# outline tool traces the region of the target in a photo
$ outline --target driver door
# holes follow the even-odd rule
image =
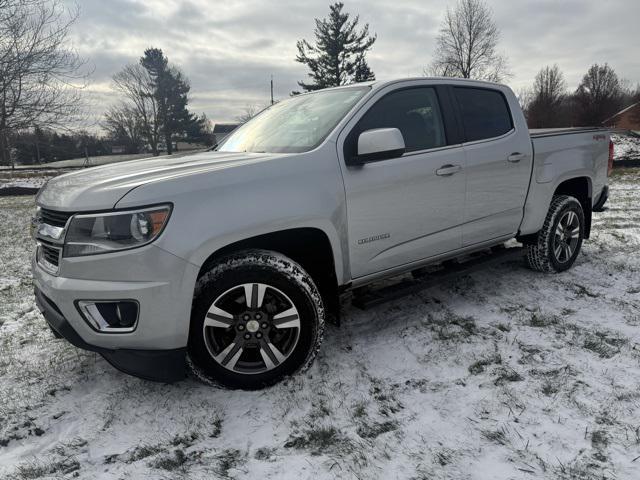
[[[445,91],[438,91],[434,86],[413,86],[409,88],[393,88],[380,92],[372,106],[360,118],[345,139],[343,153],[344,157],[357,154],[357,137],[364,131],[380,128],[398,128],[403,135],[406,151],[401,157],[367,163],[360,166],[344,166],[343,172],[346,194],[351,274],[353,279],[395,268],[461,248],[465,193],[465,154],[461,144],[452,144],[447,138],[441,98],[448,102]]]

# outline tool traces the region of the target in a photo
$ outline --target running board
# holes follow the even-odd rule
[[[407,279],[391,285],[377,289],[371,289],[367,287],[354,291],[351,304],[357,308],[364,310],[401,297],[426,289],[463,274],[467,274],[488,266],[500,264],[512,260],[521,260],[524,256],[524,247],[518,247],[506,248],[502,247],[494,247],[494,248],[479,252],[461,258],[443,262],[439,270],[428,272],[426,267],[412,271],[414,280]]]

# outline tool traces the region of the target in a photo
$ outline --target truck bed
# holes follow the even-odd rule
[[[519,229],[526,234],[533,233],[541,228],[554,191],[560,182],[572,178],[589,178],[587,188],[594,204],[598,201],[607,182],[607,171],[609,151],[609,131],[604,128],[562,128],[558,129],[542,129],[530,131],[534,154],[534,161],[531,188],[528,194],[523,222]]]
[[[564,135],[584,133],[593,132],[604,132],[609,130],[603,127],[569,127],[567,128],[553,128],[533,129],[529,129],[529,131],[531,138],[538,138],[543,137]]]

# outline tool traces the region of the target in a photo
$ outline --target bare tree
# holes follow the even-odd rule
[[[562,73],[557,65],[543,67],[535,77],[532,93],[531,100],[526,111],[529,126],[533,128],[552,127],[566,126],[569,121],[567,116],[566,99],[567,84]]]
[[[9,141],[10,133],[34,127],[57,127],[66,125],[77,118],[81,111],[79,91],[84,85],[87,75],[81,72],[84,62],[68,43],[69,30],[78,17],[78,10],[67,8],[58,0],[0,0],[0,161],[5,164],[12,163]]]
[[[521,108],[525,114],[528,110],[533,100],[533,92],[532,88],[528,87],[523,87],[515,91],[516,97]]]
[[[577,124],[581,125],[599,125],[605,120],[620,110],[623,97],[623,91],[620,80],[615,72],[606,62],[604,65],[593,64],[584,76],[574,96],[574,100],[576,103]]]
[[[121,71],[113,76],[114,87],[125,97],[131,109],[136,112],[142,127],[142,134],[151,149],[154,156],[159,154],[158,146],[161,133],[161,122],[159,116],[159,110],[153,80],[146,69],[141,64],[133,64],[127,66]]]
[[[432,75],[478,79],[498,82],[510,76],[506,58],[498,52],[497,47],[500,37],[500,32],[493,19],[492,12],[488,5],[481,0],[460,0],[453,10],[448,8],[438,36],[436,40],[436,48],[433,62],[425,72]]]
[[[102,126],[110,139],[125,145],[129,153],[138,153],[144,144],[143,127],[143,123],[137,111],[129,105],[123,102],[117,105],[111,106],[105,114]]]
[[[632,97],[631,100],[632,104],[636,104],[640,103],[640,82],[636,87],[635,91],[632,93]],[[632,118],[635,122],[640,123],[640,108],[636,107],[632,113]]]
[[[236,116],[236,120],[241,123],[245,123],[255,116],[259,113],[266,108],[258,105],[246,105],[244,109],[242,114]]]

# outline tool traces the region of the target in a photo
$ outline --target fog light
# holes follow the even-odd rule
[[[137,301],[133,300],[111,301],[83,301],[77,301],[77,307],[83,317],[92,329],[105,333],[126,333],[134,331],[137,325],[139,306]]]

